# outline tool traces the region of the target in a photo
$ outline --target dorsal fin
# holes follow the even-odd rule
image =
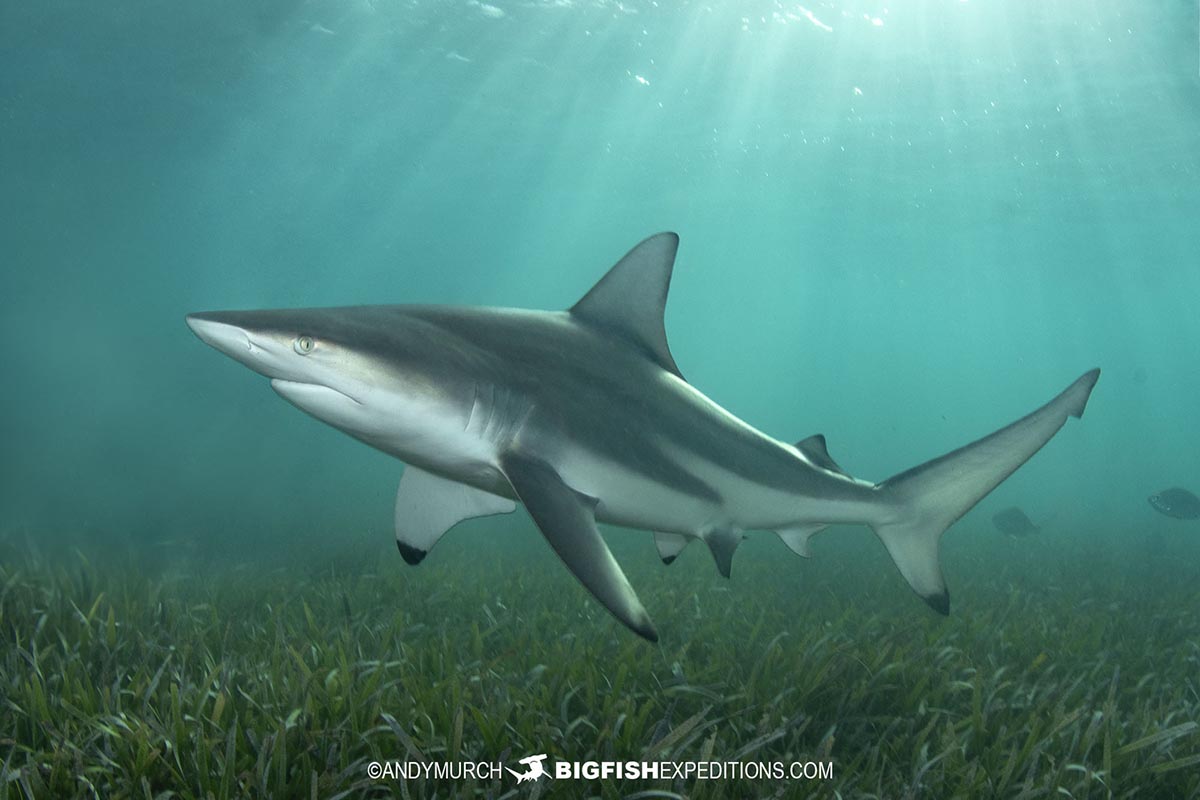
[[[664,369],[682,377],[667,345],[664,322],[664,309],[679,239],[675,233],[660,233],[643,240],[618,261],[592,289],[569,310],[575,317],[624,338],[642,350]]]
[[[821,434],[816,434],[798,442],[795,447],[815,465],[846,477],[851,477],[832,459],[827,450],[825,437]]]

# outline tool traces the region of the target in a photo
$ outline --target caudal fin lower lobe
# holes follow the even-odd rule
[[[1069,417],[1081,417],[1101,370],[1093,369],[1083,375],[1047,404],[1013,423],[979,440],[892,477],[877,486],[889,510],[884,521],[873,524],[872,528],[887,548],[898,568],[915,592],[939,613],[949,614],[949,599],[938,557],[940,537],[945,530],[1031,457],[1057,433]]]

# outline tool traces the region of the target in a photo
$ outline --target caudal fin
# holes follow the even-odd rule
[[[977,441],[892,477],[877,486],[891,510],[886,519],[872,525],[910,586],[935,610],[943,614],[949,614],[949,599],[938,558],[939,540],[944,531],[1039,450],[1064,424],[1069,416],[1081,417],[1101,370],[1093,369],[1083,375],[1050,402],[1019,420]]]

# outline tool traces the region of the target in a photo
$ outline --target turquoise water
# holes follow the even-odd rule
[[[1175,559],[1195,563],[1197,525],[1158,516],[1145,497],[1172,484],[1200,491],[1196,398],[1200,395],[1200,50],[1196,4],[919,2],[913,3],[555,2],[46,2],[0,6],[0,372],[3,382],[0,530],[47,543],[163,542],[237,558],[305,539],[391,542],[392,499],[402,466],[283,404],[259,377],[204,347],[182,322],[188,311],[401,302],[567,308],[637,240],[664,229],[682,237],[665,323],[673,354],[688,380],[735,414],[784,441],[824,432],[833,456],[853,475],[877,481],[989,432],[1041,404],[1090,367],[1104,369],[1083,421],[1073,423],[947,535],[947,576],[956,598],[971,596],[954,575],[975,540],[996,549],[990,515],[1013,504],[1046,523],[1056,560],[1132,565],[1150,539]],[[524,520],[470,523],[475,534],[508,533],[530,548],[542,545]],[[880,561],[879,582],[901,579]]]
[[[843,4],[810,8],[785,4],[255,2],[174,6],[154,3],[9,5],[2,13],[2,212],[6,455],[0,494],[9,521],[118,528],[134,521],[188,535],[211,523],[251,530],[331,523],[387,527],[390,490],[400,468],[281,405],[259,380],[206,351],[181,322],[184,312],[213,308],[419,302],[566,307],[634,242],[657,230],[678,230],[683,240],[667,314],[668,337],[685,376],[728,409],[784,440],[824,431],[835,456],[855,474],[877,480],[977,436],[1035,406],[1092,365],[1106,370],[1087,416],[993,497],[1088,526],[1160,525],[1143,498],[1167,484],[1195,481],[1200,455],[1192,432],[1200,372],[1188,366],[1196,340],[1199,82],[1195,8],[1184,2],[1134,9],[1118,3],[1010,8],[987,3]]]

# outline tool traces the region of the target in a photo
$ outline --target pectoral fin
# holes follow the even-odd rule
[[[645,610],[599,532],[594,517],[595,500],[577,492],[565,484],[553,468],[539,459],[515,453],[504,456],[501,465],[514,490],[549,543],[565,564],[587,589],[619,620],[635,632],[654,643],[659,639]]]
[[[424,471],[410,465],[405,467],[397,492],[395,508],[395,528],[398,548],[405,561],[410,564],[418,564],[445,532],[465,519],[511,512],[516,508],[514,501]]]

